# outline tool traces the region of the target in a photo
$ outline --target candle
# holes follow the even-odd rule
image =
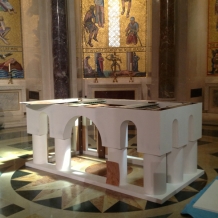
[[[10,67],[11,64],[9,62],[9,73],[11,70],[11,65]]]

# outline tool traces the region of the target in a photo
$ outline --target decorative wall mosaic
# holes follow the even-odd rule
[[[24,78],[23,63],[23,54],[22,39],[21,16],[21,5],[20,0],[0,0],[0,79],[12,79]]]
[[[81,19],[82,53],[84,78],[92,78],[97,77],[104,78],[118,76],[146,76],[146,22],[147,18],[146,9],[146,1],[142,0],[135,1],[127,0],[81,0]]]
[[[208,15],[208,64],[207,75],[211,75],[218,76],[218,0],[209,0]]]

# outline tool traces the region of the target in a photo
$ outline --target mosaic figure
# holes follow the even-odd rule
[[[101,53],[97,53],[96,61],[97,71],[98,76],[100,77],[104,76],[103,71],[103,66],[104,58],[103,58]]]
[[[138,41],[138,38],[140,42],[140,40],[137,33],[138,33],[139,29],[139,24],[136,22],[134,17],[131,17],[130,20],[130,22],[127,27],[125,31],[126,33],[126,44],[132,44],[136,45]]]
[[[3,16],[0,16],[0,38],[5,44],[9,44],[9,43],[5,38],[5,37],[7,34],[11,29],[10,27],[6,27]]]
[[[217,73],[218,73],[218,49],[214,50],[212,50],[212,57],[211,61],[212,63],[212,73],[211,71],[212,74]]]
[[[140,59],[140,57],[136,55],[135,51],[133,54],[133,61],[132,68],[133,72],[138,72],[138,62]]]
[[[112,61],[111,68],[112,72],[116,72],[117,70],[117,66],[120,72],[121,71],[120,64],[119,65],[118,60],[121,64],[122,63],[121,59],[114,53],[115,54],[111,54],[106,57],[107,60]]]
[[[96,11],[95,23],[97,23],[99,27],[104,27],[105,20],[104,7],[104,0],[95,0],[95,13]]]
[[[98,28],[95,24],[95,19],[96,17],[94,12],[95,6],[93,5],[91,5],[89,10],[86,13],[84,20],[84,27],[87,34],[88,32],[89,36],[88,42],[85,42],[91,47],[93,47],[92,40],[92,39],[96,41],[97,42],[98,42],[97,38],[98,32]]]
[[[129,17],[131,6],[131,1],[133,0],[122,0],[122,10],[121,15],[124,15],[125,11],[125,3],[128,2],[128,6],[126,16],[128,19]]]
[[[88,57],[85,57],[84,62],[84,74],[91,74],[93,72],[92,68],[88,62],[90,58],[90,56],[86,56]]]
[[[13,7],[9,2],[8,0],[0,0],[0,11],[10,12],[9,13],[11,14],[16,13]]]

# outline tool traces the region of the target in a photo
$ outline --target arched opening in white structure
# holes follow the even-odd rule
[[[143,165],[142,167],[143,159],[143,154],[138,152],[137,149],[137,128],[134,122],[130,121],[124,121],[121,126],[121,143],[122,147],[126,146],[127,152],[127,162],[126,160],[127,168],[127,173],[126,182],[137,186],[143,186]]]
[[[71,169],[76,171],[72,173],[78,175],[83,175],[84,173],[88,173],[93,175],[106,177],[107,173],[106,160],[103,159],[99,160],[98,157],[103,154],[100,152],[104,149],[101,144],[101,139],[99,131],[97,127],[92,120],[84,116],[74,117],[70,119],[67,123],[65,127],[64,133],[64,137],[69,139],[71,136],[71,143],[72,141],[71,150]]]
[[[78,149],[78,145],[77,144],[78,140],[78,136],[77,135],[79,131],[78,130],[78,117],[73,117],[67,121],[65,125],[60,125],[57,132],[56,126],[55,127],[53,122],[53,126],[50,126],[49,129],[51,130],[51,134],[56,135],[54,139],[52,136],[51,138],[49,133],[48,135],[48,144],[49,148],[48,157],[48,162],[57,165],[60,160],[60,155],[63,160],[64,160],[62,165],[61,168],[63,167],[66,171],[65,166],[69,165],[68,163],[70,163],[70,158],[74,155],[75,155]],[[61,133],[59,136],[57,133]],[[65,164],[64,161],[68,162]]]
[[[96,126],[93,122],[93,121],[88,118],[84,118],[85,120],[87,130],[86,134],[87,145],[86,147],[88,151],[90,151],[97,152],[98,148],[97,142],[98,134],[98,130]]]
[[[101,158],[105,158],[105,148],[102,146],[100,133],[97,127],[92,120],[86,117],[83,117],[83,131],[84,149],[84,153],[90,155],[97,156]]]
[[[70,119],[66,125],[64,132],[64,137],[66,138],[70,138],[71,136],[71,149],[72,155],[77,154],[84,154],[93,156],[97,156],[103,158],[105,157],[105,151],[104,147],[101,146],[101,137],[99,131],[97,127],[93,122],[92,120],[87,117],[83,116],[78,117],[78,116]]]
[[[127,138],[128,136],[127,140],[128,144],[127,150],[128,148],[127,153],[127,154],[129,157],[142,158],[143,158],[143,154],[138,152],[137,149],[137,128],[133,121],[128,121]]]

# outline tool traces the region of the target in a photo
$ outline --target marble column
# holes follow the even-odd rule
[[[52,34],[53,44],[52,42],[53,47],[52,52],[53,50],[53,63],[54,85],[54,96],[56,99],[61,98],[69,98],[70,93],[69,82],[70,81],[69,74],[68,64],[69,59],[68,54],[68,50],[67,29],[67,4],[66,0],[53,0],[51,1],[52,13]]]
[[[159,98],[167,99],[176,97],[175,96],[175,35],[174,20],[175,8],[174,10],[175,4],[175,0],[161,0],[160,3],[160,37],[159,58]]]

